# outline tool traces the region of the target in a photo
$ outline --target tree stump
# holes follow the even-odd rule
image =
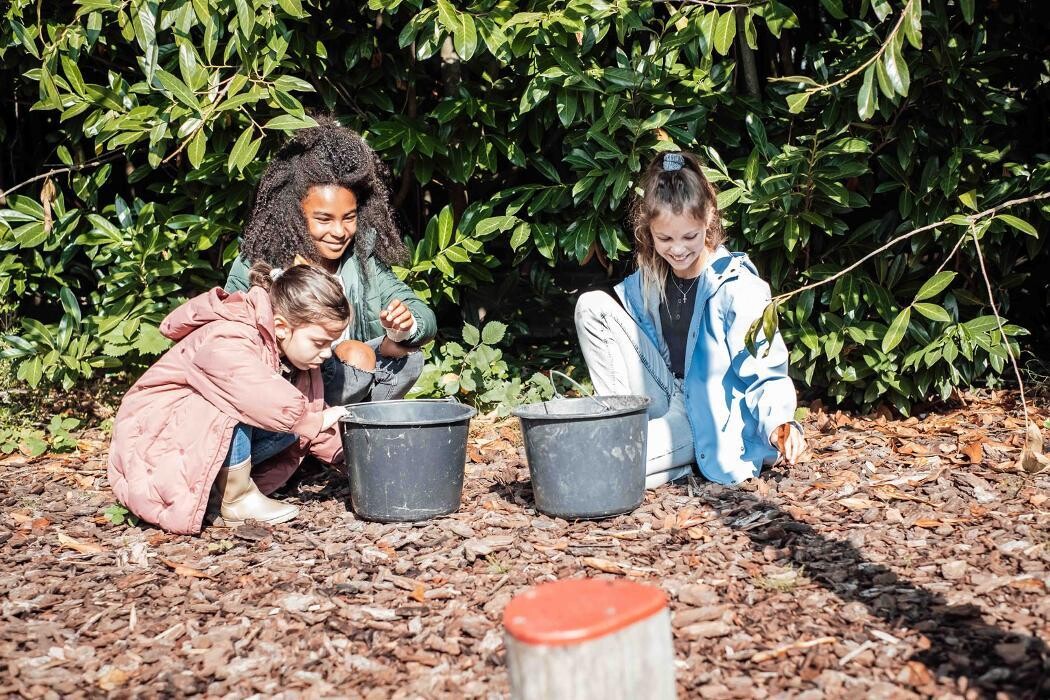
[[[572,579],[541,584],[512,599],[504,613],[505,640],[512,698],[516,700],[602,700],[631,699],[663,700],[675,698],[674,655],[669,612],[665,593],[659,588],[618,580],[592,579]]]

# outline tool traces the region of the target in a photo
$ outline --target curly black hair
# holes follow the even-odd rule
[[[290,266],[297,254],[312,260],[321,261],[309,232],[301,204],[312,186],[341,185],[356,194],[358,206],[358,227],[353,243],[355,254],[364,271],[366,259],[373,254],[388,265],[400,263],[408,256],[395,224],[389,202],[389,191],[385,183],[388,171],[377,155],[357,133],[343,126],[334,117],[315,117],[318,126],[301,130],[279,150],[262,175],[241,243],[241,253],[249,261],[284,267]]]

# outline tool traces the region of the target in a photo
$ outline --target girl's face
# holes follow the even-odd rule
[[[702,271],[710,251],[706,245],[706,237],[708,222],[697,219],[690,212],[684,211],[678,215],[666,210],[660,210],[650,221],[650,230],[656,252],[668,263],[675,275],[681,278],[690,278],[698,276]]]
[[[347,326],[347,323],[327,322],[319,324],[306,324],[293,328],[283,316],[277,315],[274,320],[278,346],[281,354],[287,361],[300,370],[308,370],[318,367],[332,355],[331,344],[340,337]]]
[[[357,198],[351,190],[338,185],[321,185],[310,188],[301,203],[309,234],[323,260],[335,263],[340,260],[351,243],[356,232],[357,222]]]

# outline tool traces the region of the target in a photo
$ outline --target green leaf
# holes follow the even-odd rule
[[[968,24],[973,24],[974,18],[974,0],[960,0],[960,5],[964,20]]]
[[[902,96],[907,96],[910,84],[910,75],[908,67],[900,52],[900,43],[896,37],[890,41],[888,49],[883,55],[882,60],[890,83],[898,94]]]
[[[453,33],[453,41],[454,47],[458,55],[465,61],[470,60],[476,51],[478,43],[478,37],[476,25],[472,16],[468,14],[461,15],[462,25],[462,29]]]
[[[317,126],[317,122],[311,116],[300,116],[289,114],[284,114],[273,118],[263,125],[263,129],[270,129],[290,131]]]
[[[922,25],[921,16],[922,18],[921,0],[913,0],[908,7],[906,16],[904,22],[904,29],[906,38],[914,48],[919,49],[922,47],[922,39],[921,35]]]
[[[847,17],[842,5],[842,0],[821,0],[821,3],[831,16],[836,19],[841,20]]]
[[[250,125],[244,130],[235,143],[228,156],[227,163],[227,169],[230,173],[236,168],[239,170],[243,168],[241,164],[246,155],[254,133],[254,125]]]
[[[300,0],[277,0],[280,7],[289,15],[295,18],[303,18],[307,16],[307,13],[305,12]]]
[[[173,75],[161,69],[156,69],[155,78],[159,81],[164,90],[171,93],[178,100],[199,114],[201,111],[201,106],[197,98],[187,85]]]
[[[60,291],[60,297],[63,308],[66,313],[74,319],[75,324],[79,326],[82,318],[81,313],[81,309],[78,301],[72,291],[67,287],[62,287]]]
[[[942,271],[934,276],[921,286],[915,297],[915,301],[921,301],[935,297],[950,284],[958,273],[951,271]]]
[[[488,345],[495,345],[502,341],[505,335],[507,328],[505,324],[493,321],[485,324],[482,334],[482,341]]]
[[[950,322],[952,319],[946,310],[942,306],[928,303],[918,302],[913,304],[914,309],[930,320],[945,322]]]
[[[439,19],[442,25],[448,32],[453,33],[461,30],[462,26],[460,20],[459,15],[453,5],[447,0],[438,0],[437,5]]]
[[[187,148],[187,152],[190,163],[193,168],[199,168],[205,154],[207,141],[203,128],[200,128],[191,139]]]
[[[885,55],[880,59],[875,62],[877,81],[881,92],[887,99],[894,100],[897,94],[893,84],[891,81],[886,68],[886,57]]]
[[[888,328],[887,332],[882,341],[882,349],[883,353],[888,353],[900,343],[903,338],[908,326],[910,319],[911,307],[907,307],[901,311]]]
[[[245,39],[251,39],[254,30],[255,20],[255,12],[250,6],[247,0],[234,0],[238,21],[238,25],[240,32]]]
[[[22,446],[30,457],[38,457],[47,452],[48,444],[43,438],[36,434],[32,433],[26,433],[22,435]],[[31,386],[35,386],[39,381],[38,377],[36,382],[30,382]]]
[[[719,16],[714,32],[714,46],[716,51],[722,55],[726,55],[731,47],[736,33],[736,26],[734,10],[730,9]]]
[[[788,111],[795,114],[800,113],[804,110],[808,102],[811,93],[807,92],[797,93],[787,96]]]
[[[481,340],[480,330],[472,324],[466,323],[464,326],[462,336],[464,343],[471,347],[478,345]]]
[[[972,210],[977,211],[978,208],[976,200],[976,190],[970,190],[959,196],[959,200],[967,207]]]
[[[452,239],[452,235],[454,231],[454,226],[453,215],[450,207],[446,206],[440,211],[437,222],[438,242],[438,249],[440,250],[448,247]]]
[[[522,222],[517,226],[515,227],[510,240],[511,249],[516,251],[529,240],[531,231],[530,225],[526,222]]]
[[[1002,221],[1012,227],[1022,232],[1038,239],[1038,233],[1032,225],[1026,221],[1015,216],[1007,214],[998,214],[994,218]]]
[[[160,333],[159,329],[155,326],[147,325],[142,325],[136,338],[133,347],[141,353],[147,355],[157,355],[168,349],[171,345],[171,341]]]
[[[873,115],[877,106],[877,97],[874,86],[875,76],[875,70],[873,64],[865,70],[862,86],[858,92],[857,99],[857,108],[859,117],[863,121],[870,119]]]
[[[766,341],[767,349],[767,353],[772,346],[772,342],[777,333],[779,320],[777,303],[771,302],[765,307],[762,317],[762,331]]]
[[[515,216],[497,216],[480,220],[475,226],[473,233],[475,237],[483,239],[488,238],[492,233],[505,231],[513,226],[521,220]]]

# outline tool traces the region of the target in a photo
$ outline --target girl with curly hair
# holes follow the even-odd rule
[[[304,259],[334,274],[340,280],[354,311],[352,321],[323,368],[326,401],[329,405],[402,398],[420,376],[423,360],[417,348],[432,338],[437,328],[434,313],[389,269],[408,255],[394,222],[385,183],[386,168],[360,136],[329,117],[319,117],[317,126],[299,131],[279,152],[263,173],[241,243],[241,252],[230,270],[226,291],[246,290],[250,264],[262,262],[282,269]]]

